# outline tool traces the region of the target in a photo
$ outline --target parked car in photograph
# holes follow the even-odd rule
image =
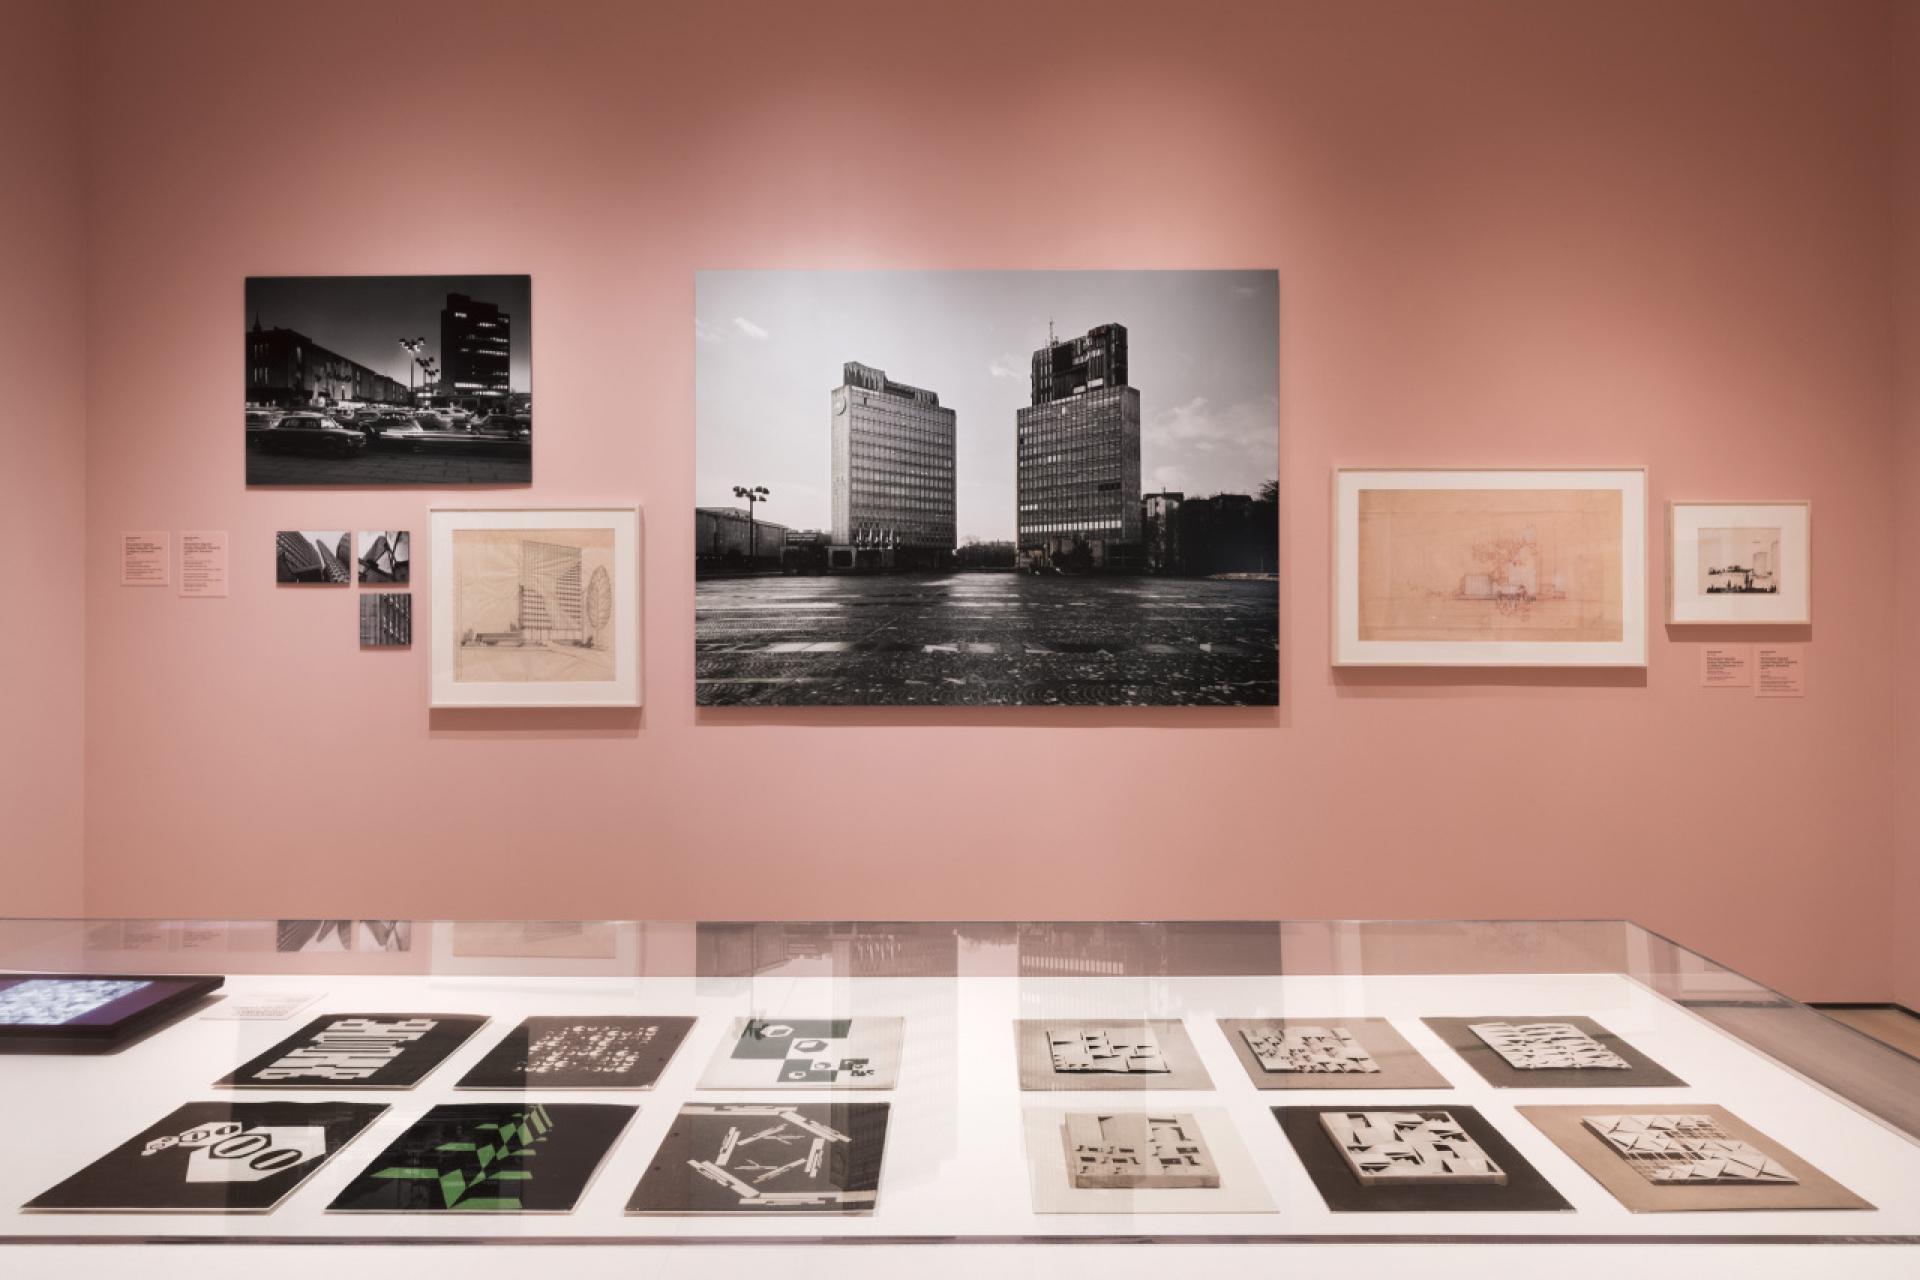
[[[475,435],[490,435],[506,437],[530,437],[531,415],[506,412],[495,412],[475,421],[470,429]]]
[[[417,428],[415,416],[408,412],[388,409],[364,413],[353,424],[372,440],[378,440],[395,433]]]
[[[288,413],[269,427],[249,434],[249,443],[271,452],[295,452],[345,455],[364,449],[368,438],[358,430],[343,425],[328,415],[310,412]]]

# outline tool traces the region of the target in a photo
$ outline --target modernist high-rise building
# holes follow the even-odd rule
[[[302,333],[285,328],[265,328],[257,315],[246,335],[246,403],[294,408],[325,406],[344,401],[353,402],[406,404],[411,396],[406,384],[318,345]]]
[[[832,473],[832,523],[830,561],[833,567],[941,567],[949,563],[957,542],[955,497],[956,411],[941,407],[937,393],[891,381],[882,370],[851,361],[844,366],[842,384],[831,393]]]
[[[451,292],[441,313],[440,356],[442,384],[452,395],[507,395],[511,389],[511,316],[494,304]]]
[[[553,641],[585,642],[587,633],[581,548],[528,540],[521,543],[518,622],[522,643],[541,643]]]
[[[1049,563],[1071,560],[1093,566],[1134,567],[1140,559],[1142,547],[1140,393],[1129,385],[1127,331],[1121,324],[1106,324],[1068,341],[1053,340],[1032,354],[1032,405],[1018,410],[1017,524],[1019,553],[1024,561]]]

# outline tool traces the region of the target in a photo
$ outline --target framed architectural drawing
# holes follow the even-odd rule
[[[1227,1112],[1219,1109],[1154,1109],[1133,1101],[1127,1109],[1029,1108],[1023,1114],[1034,1212],[1044,1214],[1077,1213],[1273,1213],[1276,1207]]]
[[[432,579],[431,707],[637,707],[639,703],[639,575],[638,512],[634,507],[555,509],[436,509],[430,512]]]
[[[1494,470],[1338,470],[1334,474],[1332,653],[1334,666],[1515,666],[1644,667],[1648,655],[1646,477],[1644,469]]]
[[[1763,502],[1675,502],[1669,503],[1667,595],[1669,624],[1756,625],[1809,625],[1811,621],[1810,503],[1805,501]]]
[[[1571,1105],[1523,1106],[1518,1110],[1632,1212],[1859,1209],[1875,1207],[1722,1107],[1692,1103],[1664,1108],[1608,1106],[1600,1102]]]

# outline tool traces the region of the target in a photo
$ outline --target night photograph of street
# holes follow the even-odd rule
[[[530,277],[525,276],[255,277],[246,281],[245,481],[250,485],[524,485],[531,482],[532,438]]]
[[[1273,272],[831,272],[703,271],[697,279],[696,701],[701,705],[1272,706],[1278,701],[1277,278]]]

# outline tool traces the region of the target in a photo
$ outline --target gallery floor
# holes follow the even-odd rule
[[[1559,1275],[1616,1274],[1623,1264],[1708,1266],[1711,1274],[1908,1274],[1920,1252],[1920,1146],[1887,1115],[1886,1097],[1913,1097],[1920,1064],[1626,924],[1266,924],[1214,926],[1005,926],[599,925],[600,935],[554,933],[551,927],[408,924],[406,951],[276,952],[272,922],[17,923],[0,930],[4,967],[151,973],[159,947],[175,967],[227,971],[219,997],[114,1054],[8,1057],[4,1068],[16,1109],[0,1174],[0,1205],[19,1206],[185,1102],[234,1098],[214,1082],[321,1014],[349,1011],[481,1014],[490,1021],[410,1090],[262,1090],[248,1100],[347,1099],[390,1104],[378,1120],[269,1213],[0,1213],[0,1256],[85,1275],[124,1254],[98,1245],[170,1241],[141,1264],[155,1274],[221,1275],[264,1263],[291,1275],[328,1268],[346,1242],[409,1263],[512,1243],[581,1275],[708,1270],[722,1257],[761,1267],[801,1241],[825,1249],[810,1264],[870,1270],[1055,1272],[1062,1264],[1127,1275],[1168,1266],[1245,1265],[1247,1247],[1279,1250],[1267,1266],[1346,1269],[1420,1248],[1422,1274],[1465,1274],[1537,1257]],[[639,1108],[570,1214],[339,1213],[328,1206],[363,1166],[430,1106],[517,1096],[456,1087],[500,1036],[528,1015],[691,1015],[696,1022],[651,1089],[554,1095]],[[825,1101],[891,1105],[875,1211],[849,1216],[633,1215],[626,1204],[683,1104]],[[1571,1103],[1665,1113],[1723,1106],[1874,1207],[1842,1210],[1631,1213],[1521,1109]],[[1541,1212],[1334,1212],[1270,1110],[1293,1104],[1473,1108],[1566,1202]],[[1247,1195],[1223,1212],[1149,1193],[1063,1213],[1040,1196],[1053,1111],[1070,1106],[1120,1113],[1173,1109],[1198,1115],[1225,1176]],[[904,1018],[904,1048],[892,1089],[704,1089],[734,1019],[870,1019]],[[1219,1018],[1387,1019],[1445,1086],[1403,1091],[1257,1087]],[[1423,1018],[1591,1018],[1684,1083],[1654,1088],[1499,1088]],[[1022,1091],[1016,1022],[1177,1020],[1211,1087]],[[237,1005],[310,1002],[276,1019],[219,1016]],[[1768,1018],[1785,1019],[1800,1032],[1751,1033]],[[448,1254],[398,1250],[434,1242]],[[597,935],[589,948],[551,946]]]

